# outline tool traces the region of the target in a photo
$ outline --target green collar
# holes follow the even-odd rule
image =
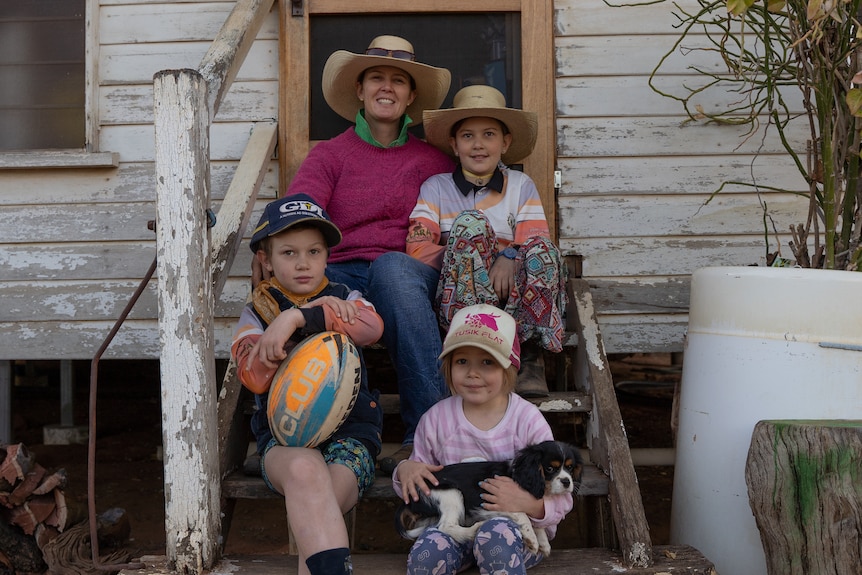
[[[360,109],[357,113],[355,127],[355,131],[360,138],[368,143],[381,148],[390,148],[404,145],[407,141],[408,137],[407,127],[412,121],[410,117],[406,114],[402,117],[400,133],[397,139],[387,146],[386,146],[375,140],[371,133],[370,127],[367,122],[364,116],[364,109]]]

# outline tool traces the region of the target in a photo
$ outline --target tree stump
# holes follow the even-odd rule
[[[769,575],[844,575],[857,572],[862,564],[862,420],[795,420],[789,421],[759,421],[754,429],[745,472],[750,504],[761,536]]]

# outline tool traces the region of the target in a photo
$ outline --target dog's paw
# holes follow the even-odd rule
[[[551,552],[550,544],[545,529],[536,529],[536,536],[538,540],[538,544],[539,550],[544,556],[549,556]]]
[[[526,549],[534,554],[538,554],[541,550],[537,539],[534,532],[530,531],[522,533],[523,541],[524,545]]]

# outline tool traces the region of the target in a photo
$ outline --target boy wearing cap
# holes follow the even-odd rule
[[[329,249],[340,242],[341,234],[324,210],[306,195],[296,194],[267,204],[252,237],[251,249],[271,278],[259,282],[240,317],[231,348],[241,382],[254,393],[258,408],[252,417],[252,428],[260,455],[262,476],[270,488],[284,496],[288,520],[299,551],[299,573],[336,574],[352,572],[348,535],[342,516],[357,503],[363,492],[374,480],[374,463],[381,446],[382,410],[363,380],[356,402],[344,424],[323,444],[313,449],[279,446],[270,431],[266,415],[267,393],[276,371],[291,349],[307,336],[325,331],[337,331],[348,335],[359,348],[378,340],[383,330],[382,319],[360,293],[340,284],[329,282],[325,274]]]
[[[480,304],[463,308],[455,314],[443,344],[442,359],[444,376],[453,395],[435,404],[420,419],[411,456],[397,466],[393,474],[393,485],[397,493],[405,502],[418,500],[418,490],[430,493],[427,483],[436,483],[433,473],[446,465],[471,461],[510,461],[520,449],[554,438],[550,426],[536,406],[514,393],[520,360],[516,322],[509,314],[491,305]],[[488,521],[480,527],[474,540],[463,544],[435,528],[429,528],[415,541],[408,558],[407,575],[428,572],[454,574],[475,562],[483,573],[495,573],[495,561],[508,567],[510,573],[520,573],[538,563],[543,557],[525,550],[519,528],[510,518],[500,517]],[[490,495],[484,499],[488,511],[525,512],[536,528],[544,528],[549,538],[553,538],[557,525],[573,507],[572,494],[549,495],[537,500],[508,477],[493,477],[482,482],[482,488]]]
[[[407,253],[441,272],[436,294],[436,307],[440,325],[445,331],[456,312],[467,305],[485,303],[500,307],[516,318],[523,355],[516,391],[526,397],[547,396],[548,392],[544,371],[543,348],[553,352],[562,351],[563,326],[562,311],[565,307],[565,271],[558,248],[551,242],[549,228],[536,187],[531,178],[522,172],[508,169],[505,164],[517,163],[530,154],[536,142],[537,122],[535,113],[505,107],[505,97],[491,86],[475,85],[461,89],[455,96],[453,108],[424,111],[424,125],[428,142],[454,156],[458,163],[453,171],[432,176],[422,185],[418,202],[411,215],[406,244]]]

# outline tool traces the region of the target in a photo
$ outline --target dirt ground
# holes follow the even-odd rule
[[[131,523],[130,547],[134,556],[165,554],[163,470],[160,458],[160,396],[157,362],[127,362],[103,360],[100,364],[97,401],[96,508],[99,513],[113,507],[125,508]],[[66,490],[67,497],[86,507],[87,445],[43,445],[43,426],[60,423],[58,362],[43,362],[26,377],[18,378],[12,393],[13,442],[25,444],[45,468],[66,468],[70,483]],[[611,366],[631,447],[665,448],[673,445],[670,423],[673,386],[679,375],[679,365],[669,365],[669,357],[616,357]],[[287,553],[287,530],[283,508],[270,501],[239,501],[225,547],[226,555]],[[359,508],[360,527],[356,534],[356,552],[406,552],[411,542],[401,540],[393,530],[394,501],[362,501]],[[668,544],[673,467],[636,467],[653,544]],[[75,362],[75,423],[87,426],[87,400],[89,388],[89,362]],[[579,508],[563,522],[554,545],[559,548],[584,546],[583,523],[577,518]]]

